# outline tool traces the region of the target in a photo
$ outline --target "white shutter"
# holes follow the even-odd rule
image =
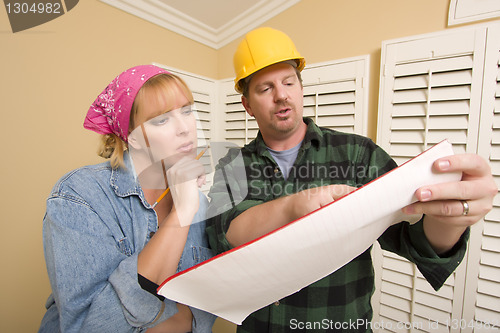
[[[500,195],[496,195],[492,211],[486,215],[483,223],[474,226],[471,236],[471,247],[475,245],[475,251],[470,251],[469,259],[468,282],[465,292],[464,309],[464,318],[472,318],[474,332],[500,332]],[[500,186],[500,24],[487,30],[488,34],[485,62],[482,109],[478,153],[489,161],[497,186]],[[472,327],[468,327],[462,332],[472,332]]]
[[[445,138],[454,144],[455,153],[477,152],[481,106],[482,86],[486,33],[486,27],[453,30],[386,42],[382,46],[381,76],[377,143],[382,147],[400,164]],[[435,292],[423,278],[414,265],[401,257],[385,252],[375,251],[376,261],[383,268],[377,272],[377,291],[374,297],[374,323],[387,323],[380,332],[460,332],[463,325],[465,281],[469,282],[467,257],[439,291]]]
[[[234,80],[223,80],[220,84],[224,116],[224,131],[224,140],[234,143],[241,147],[247,143],[257,135],[253,133],[255,125],[250,122],[250,118],[246,112],[241,102],[241,95],[234,90]]]
[[[304,116],[314,119],[319,126],[335,129],[346,132],[362,134],[366,135],[367,125],[367,106],[368,90],[367,85],[369,57],[365,56],[336,61],[309,65],[302,71],[304,90]],[[230,80],[222,80],[221,87],[222,102],[225,116],[224,123],[224,139],[242,146],[255,138],[258,132],[258,125],[254,118],[248,116],[241,102],[241,95],[234,91],[234,82]]]
[[[302,75],[304,90],[304,116],[314,119],[316,124],[320,126],[345,132],[367,135],[367,122],[368,72],[369,56],[365,56],[324,63],[309,65],[303,70]]]
[[[481,95],[482,59],[484,52],[484,30],[479,32],[473,31],[454,32],[448,31],[437,36],[405,41],[386,42],[383,46],[383,62],[381,71],[380,110],[377,141],[399,164],[420,153],[427,148],[446,138],[454,144],[455,153],[475,152],[477,148],[477,130]]]

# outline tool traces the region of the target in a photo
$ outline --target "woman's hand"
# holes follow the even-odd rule
[[[174,205],[172,212],[177,214],[180,225],[185,226],[190,224],[199,207],[199,197],[198,188],[202,186],[205,182],[205,172],[203,164],[200,161],[186,157],[184,157],[167,170],[167,174],[168,182]]]
[[[166,217],[162,218],[160,213],[159,228],[155,234],[139,254],[138,259],[138,273],[150,280],[159,285],[167,278],[175,273],[180,259],[182,255],[189,230],[189,226],[199,207],[199,197],[198,188],[205,180],[204,167],[199,161],[188,157],[184,157],[167,170],[167,175],[169,188],[173,198],[174,206],[170,212],[167,212]]]

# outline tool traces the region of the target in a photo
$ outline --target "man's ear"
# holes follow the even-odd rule
[[[244,107],[246,111],[249,115],[253,117],[254,116],[250,106],[250,104],[247,97],[243,96],[241,98],[242,104]]]

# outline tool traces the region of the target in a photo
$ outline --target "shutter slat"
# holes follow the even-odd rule
[[[433,322],[437,322],[441,324],[445,325],[451,321],[451,317],[449,312],[443,311],[439,309],[434,308],[432,303],[426,304],[415,303],[414,311],[415,315],[423,318],[432,320]]]
[[[486,217],[483,229],[483,235],[500,238],[500,223],[496,223],[496,221],[489,221]],[[500,199],[500,197],[498,194],[495,198],[494,206],[495,206]],[[499,209],[498,205],[497,207],[492,208],[495,209]],[[500,265],[500,260],[499,263]]]
[[[482,279],[478,281],[478,292],[486,295],[490,295],[495,297],[500,298],[500,288],[497,282],[489,280]]]
[[[409,312],[411,308],[411,305],[410,298],[406,299],[401,298],[396,296],[394,296],[387,292],[382,295],[381,298],[380,302],[385,305],[398,308],[399,309],[404,311]]]
[[[402,286],[398,284],[386,283],[388,282],[383,281],[381,286],[381,290],[382,290],[384,294],[390,295],[391,297],[400,299],[402,300],[411,301],[411,289],[404,286]],[[391,306],[391,304],[389,303],[384,303],[386,304]]]
[[[428,111],[426,102],[416,102],[400,104],[395,104],[392,113],[393,117],[418,116],[426,117],[425,116],[427,112],[430,115],[467,115],[469,112],[469,102],[465,100],[460,100],[456,101],[432,102],[431,101],[430,106]]]
[[[487,235],[483,235],[482,249],[488,251],[493,251],[499,253],[500,253],[500,238],[496,237],[491,237]]]
[[[420,74],[427,74],[430,72],[436,73],[449,72],[463,70],[469,70],[473,68],[473,56],[470,54],[466,54],[461,56],[457,56],[449,55],[451,56],[438,59],[429,59],[424,61],[418,62],[399,63],[395,65],[394,72],[394,77],[397,78],[404,76]]]
[[[496,312],[500,312],[500,298],[498,298],[488,294],[479,294],[477,298],[477,300],[476,305],[481,308],[488,309],[489,309]],[[497,319],[498,321],[498,316]]]
[[[319,94],[318,97],[318,104],[320,105],[341,104],[350,103],[354,103],[355,101],[355,91],[349,91],[351,92],[338,93],[332,94],[334,93],[326,94]]]
[[[354,103],[350,103],[352,104],[348,104],[326,105],[320,105],[318,106],[318,110],[317,112],[318,116],[331,116],[335,117],[337,115],[351,115],[353,119],[353,123],[354,123],[355,111],[355,107]]]
[[[479,277],[482,279],[492,281],[499,283],[500,283],[500,269],[497,268],[492,266],[484,265],[480,265],[479,270]]]
[[[477,328],[473,331],[476,333],[496,333],[500,332],[500,329],[498,325],[498,311],[494,311],[486,308],[477,307],[475,313],[475,318],[474,318],[477,322],[475,326]],[[482,324],[482,328],[481,325],[479,325]]]

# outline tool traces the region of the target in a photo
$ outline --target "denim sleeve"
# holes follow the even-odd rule
[[[130,247],[126,238],[118,240],[110,229],[90,206],[80,198],[71,196],[54,196],[47,201],[47,212],[44,219],[43,234],[46,263],[53,294],[59,313],[60,328],[62,332],[139,332],[155,323],[165,320],[177,312],[176,303],[166,300],[163,305],[160,300],[140,287],[137,278],[137,261],[138,251],[134,252]]]

